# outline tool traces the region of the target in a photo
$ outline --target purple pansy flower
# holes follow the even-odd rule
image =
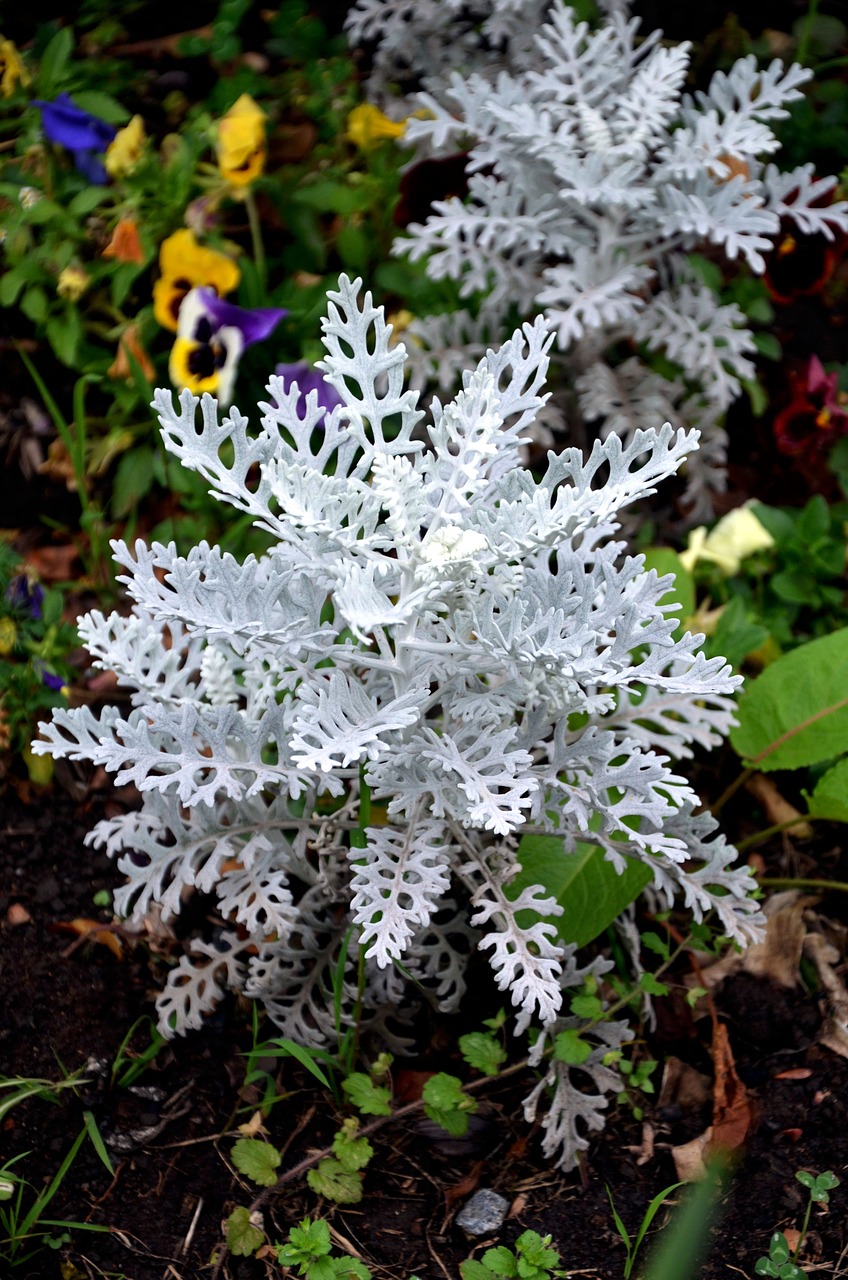
[[[279,308],[242,308],[221,299],[211,288],[197,287],[187,293],[180,306],[177,336],[172,349],[169,365],[170,380],[179,388],[186,388],[196,394],[207,393],[214,395],[223,406],[229,404],[241,354],[247,347],[268,337],[287,311]]]
[[[41,670],[41,675],[42,683],[48,688],[54,691],[61,692],[66,686],[66,681],[61,677],[45,670]]]
[[[275,370],[275,375],[282,383],[280,390],[286,394],[295,383],[304,399],[311,391],[316,391],[318,403],[326,412],[331,412],[344,401],[336,390],[324,377],[321,371],[303,361],[293,364],[278,364]],[[300,399],[298,399],[296,407],[299,411]]]
[[[32,104],[41,110],[43,132],[50,142],[61,144],[72,153],[77,170],[93,185],[105,185],[108,181],[108,176],[100,157],[116,135],[117,130],[111,125],[78,107],[67,93],[62,93],[52,102],[34,99]]]
[[[6,599],[13,608],[26,610],[32,619],[39,621],[42,617],[42,606],[44,598],[44,589],[36,582],[31,582],[26,574],[20,574],[12,580],[6,592]]]

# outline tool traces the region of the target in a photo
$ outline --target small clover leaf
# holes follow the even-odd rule
[[[558,1266],[561,1257],[558,1251],[549,1247],[551,1243],[551,1236],[542,1237],[535,1231],[527,1230],[517,1239],[515,1247],[518,1255],[518,1274],[528,1280],[543,1280],[549,1271]]]
[[[369,1075],[357,1072],[347,1077],[342,1083],[342,1089],[348,1096],[355,1107],[364,1114],[373,1115],[391,1115],[391,1095],[389,1090],[383,1086],[376,1085]]]
[[[281,1160],[280,1152],[271,1144],[257,1139],[241,1138],[234,1145],[231,1155],[234,1164],[239,1171],[259,1185],[272,1187],[277,1180],[276,1170]]]
[[[486,1076],[497,1076],[500,1066],[507,1058],[506,1052],[495,1036],[480,1032],[473,1032],[461,1036],[458,1042],[461,1053],[468,1064]]]
[[[422,1091],[425,1112],[428,1117],[454,1137],[463,1137],[468,1129],[469,1113],[476,1111],[477,1103],[465,1094],[457,1077],[444,1073],[437,1073],[426,1082]]]
[[[317,1167],[308,1171],[307,1180],[310,1187],[317,1193],[339,1204],[357,1204],[362,1198],[362,1176],[359,1172],[346,1169],[340,1160],[328,1157],[321,1160]]]
[[[256,1221],[261,1221],[261,1215],[251,1215],[247,1207],[238,1207],[230,1215],[226,1223],[226,1241],[229,1252],[235,1256],[252,1256],[263,1245],[265,1238],[264,1232],[256,1225]]]

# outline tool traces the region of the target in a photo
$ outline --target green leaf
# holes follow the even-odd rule
[[[517,1262],[515,1255],[512,1250],[504,1246],[496,1246],[486,1251],[482,1256],[481,1260],[486,1268],[497,1277],[504,1277],[510,1280],[518,1275]]]
[[[112,488],[112,514],[117,520],[126,517],[136,505],[151,489],[154,478],[154,452],[150,446],[144,445],[129,450],[121,457],[116,470]]]
[[[592,1051],[592,1046],[586,1041],[581,1038],[579,1032],[575,1029],[566,1029],[556,1036],[554,1044],[554,1056],[559,1060],[573,1066],[579,1066],[588,1059]]]
[[[68,205],[68,211],[75,217],[81,217],[88,214],[112,197],[112,193],[109,188],[101,187],[86,187],[72,198]]]
[[[671,589],[662,596],[659,603],[665,605],[676,603],[680,605],[680,609],[669,616],[678,620],[673,636],[677,639],[685,633],[684,622],[694,614],[696,605],[694,577],[683,565],[678,554],[670,548],[660,547],[651,547],[644,554],[646,570],[654,569],[658,576],[662,577],[670,573],[675,575],[675,582]]]
[[[463,1137],[468,1129],[469,1114],[477,1110],[477,1102],[464,1093],[458,1078],[447,1073],[437,1073],[426,1082],[422,1090],[422,1098],[426,1115],[435,1123],[446,1130],[453,1137]]]
[[[843,759],[826,772],[819,780],[812,794],[803,793],[807,801],[809,815],[816,818],[848,823],[848,759]]]
[[[362,1174],[345,1169],[340,1161],[327,1157],[320,1161],[316,1168],[310,1169],[307,1174],[308,1185],[317,1193],[339,1204],[357,1204],[362,1198]]]
[[[328,1223],[322,1219],[311,1220],[305,1217],[298,1226],[290,1228],[287,1243],[278,1247],[277,1251],[279,1260],[283,1265],[291,1266],[308,1264],[314,1258],[329,1254],[331,1250],[331,1239]]]
[[[48,311],[48,300],[44,289],[37,284],[26,289],[20,301],[20,307],[25,316],[36,324],[44,320]]]
[[[294,1058],[320,1082],[326,1089],[331,1089],[330,1082],[318,1064],[313,1053],[308,1049],[287,1038],[277,1038],[270,1042],[274,1048],[268,1051],[267,1056],[277,1057],[284,1056],[290,1056]]]
[[[67,63],[72,52],[74,36],[71,27],[63,27],[50,41],[42,56],[38,71],[38,82],[40,91],[48,95],[56,92],[61,85]]]
[[[73,93],[74,102],[84,110],[109,124],[121,126],[127,123],[131,117],[131,113],[116,99],[109,94],[98,90],[80,90]]]
[[[461,1036],[458,1042],[460,1051],[468,1064],[486,1076],[497,1076],[500,1066],[507,1058],[506,1052],[495,1036],[480,1032],[473,1032]]]
[[[459,1264],[461,1280],[493,1280],[493,1272],[480,1261],[475,1259],[468,1259]]]
[[[505,889],[507,897],[514,900],[527,887],[540,883],[564,908],[563,916],[550,918],[561,940],[581,947],[600,935],[640,893],[652,878],[648,866],[630,860],[621,876],[603,856],[603,850],[598,846],[581,842],[572,854],[563,853],[563,841],[558,837],[532,835],[521,838],[517,855],[523,869]],[[534,912],[521,912],[530,923],[540,917]]]
[[[570,999],[570,1010],[576,1017],[593,1020],[603,1016],[603,1004],[595,995],[579,994]]]
[[[245,1207],[238,1207],[228,1218],[226,1224],[226,1240],[229,1251],[236,1256],[252,1256],[262,1245],[265,1239],[264,1232],[253,1225],[250,1219],[250,1211]]]
[[[355,1172],[366,1167],[374,1154],[373,1147],[366,1138],[349,1133],[344,1127],[335,1134],[332,1145],[333,1151],[339,1162],[346,1171]]]
[[[258,1139],[241,1138],[234,1144],[231,1154],[233,1163],[239,1171],[261,1186],[273,1186],[277,1180],[276,1170],[281,1162],[280,1152],[271,1144]]]
[[[19,265],[0,276],[0,306],[9,307],[13,305],[29,277],[29,273],[23,266]]]
[[[391,1115],[391,1095],[389,1089],[375,1084],[373,1080],[366,1074],[357,1072],[352,1074],[342,1082],[342,1089],[348,1096],[352,1104],[363,1114],[374,1115]]]
[[[744,602],[739,597],[735,597],[723,608],[714,632],[707,640],[708,657],[722,656],[737,670],[742,664],[745,658],[764,644],[769,636],[768,629],[748,616]]]
[[[764,771],[799,768],[829,760],[848,752],[848,627],[810,642],[777,659],[755,680],[749,683],[739,702],[737,715],[739,723],[731,730],[730,739],[735,750],[750,765]]]
[[[81,318],[74,308],[67,308],[64,313],[51,317],[46,323],[46,333],[49,344],[60,361],[70,367],[74,367],[82,334]]]
[[[647,994],[652,996],[659,997],[668,995],[669,989],[666,985],[656,979],[652,973],[643,973],[640,978],[639,983],[640,989]]]

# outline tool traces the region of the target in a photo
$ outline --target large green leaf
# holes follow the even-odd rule
[[[529,835],[522,838],[517,855],[523,869],[506,889],[507,896],[515,900],[525,887],[540,883],[564,907],[563,916],[550,917],[562,941],[581,946],[593,940],[639,895],[652,878],[648,867],[638,862],[629,862],[621,876],[603,856],[603,850],[595,845],[581,842],[574,853],[565,854],[561,837]],[[521,916],[538,919],[537,914],[528,911]]]
[[[817,818],[848,823],[848,759],[843,759],[825,773],[819,780],[812,794],[806,796],[810,815]]]
[[[848,751],[848,627],[810,642],[779,658],[746,687],[738,706],[738,724],[731,732],[730,739],[735,750],[749,764],[763,771],[804,767],[838,757]]]

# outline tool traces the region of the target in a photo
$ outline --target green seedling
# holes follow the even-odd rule
[[[559,1277],[567,1277],[567,1272],[559,1269],[560,1253],[551,1246],[552,1236],[541,1237],[536,1231],[527,1230],[516,1240],[514,1250],[504,1246],[488,1249],[479,1260],[470,1258],[460,1264],[460,1274],[463,1280],[555,1280]]]
[[[626,1258],[623,1272],[624,1280],[628,1280],[632,1273],[640,1247],[658,1211],[675,1190],[682,1186],[681,1181],[664,1188],[650,1203],[642,1219],[635,1237],[631,1237],[616,1209],[609,1186],[606,1189],[616,1229],[625,1246]]]
[[[331,1239],[328,1224],[321,1219],[311,1220],[307,1218],[302,1220],[299,1226],[290,1229],[287,1243],[276,1247],[278,1259],[285,1268],[297,1268],[297,1274],[309,1280],[371,1280],[371,1271],[359,1260],[348,1257],[335,1257],[331,1255]]]
[[[784,1232],[776,1231],[771,1237],[768,1257],[760,1257],[755,1266],[755,1275],[774,1277],[780,1280],[806,1280],[806,1273],[796,1264],[808,1230],[813,1204],[829,1204],[829,1191],[839,1185],[839,1180],[830,1170],[817,1175],[803,1170],[796,1173],[796,1178],[809,1192],[804,1218],[795,1249],[791,1250]]]

